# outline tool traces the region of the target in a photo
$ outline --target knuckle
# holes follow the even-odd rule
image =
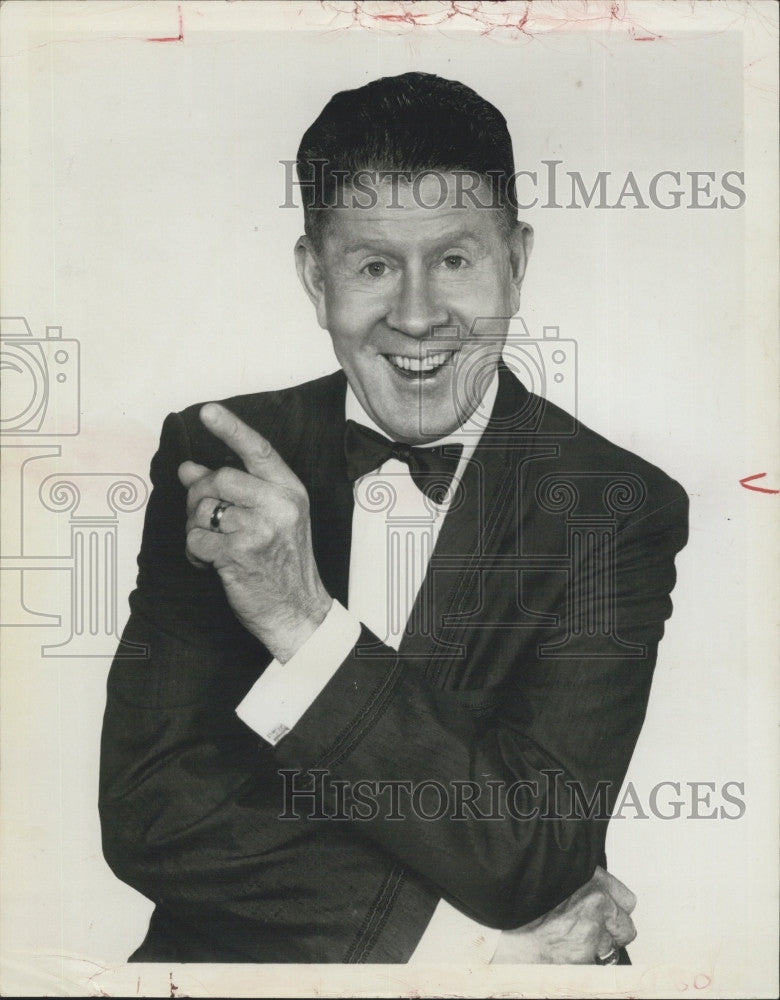
[[[600,939],[604,934],[604,927],[600,921],[592,917],[588,917],[582,921],[582,925],[585,936],[589,939],[598,938]]]
[[[256,439],[254,443],[254,450],[258,457],[265,459],[269,457],[272,453],[272,448],[269,442],[259,434],[256,434]]]
[[[255,544],[262,548],[267,548],[272,542],[275,536],[275,531],[271,524],[264,519],[256,523],[254,527],[253,536]],[[240,537],[235,540],[240,543]],[[241,532],[234,533],[240,536]]]
[[[296,495],[288,493],[277,497],[274,507],[274,522],[279,528],[287,530],[294,527],[300,519],[303,511],[303,504],[300,498]]]
[[[196,517],[199,519],[210,519],[213,512],[215,501],[211,498],[203,497],[198,501],[196,509]]]
[[[601,924],[602,921],[599,901],[594,899],[585,900],[579,912],[579,918],[585,920],[595,923]]]
[[[288,527],[292,527],[299,520],[303,506],[301,502],[295,497],[291,497],[279,505],[279,516],[281,521]]]
[[[230,410],[223,406],[222,405],[221,410],[220,418],[224,431],[231,436],[236,436],[239,431],[239,424],[237,418]]]
[[[220,495],[229,488],[231,476],[230,474],[232,470],[228,467],[222,467],[214,474],[213,481],[213,485],[217,494]]]

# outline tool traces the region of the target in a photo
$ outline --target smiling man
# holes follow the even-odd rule
[[[632,892],[605,870],[605,828],[643,722],[659,640],[671,609],[675,554],[686,542],[687,498],[663,472],[600,437],[523,386],[501,360],[531,249],[532,230],[515,215],[512,144],[501,113],[463,84],[412,72],[336,95],[305,134],[297,157],[306,231],[294,247],[298,274],[342,368],[331,376],[290,389],[199,405],[167,418],[151,471],[153,485],[125,639],[150,646],[148,663],[113,662],[104,724],[100,804],[106,856],[116,874],[156,903],[149,931],[133,960],[312,962],[484,961],[613,963],[634,936]]]
[[[469,372],[495,373],[510,319],[519,309],[520,288],[532,242],[531,228],[520,222],[508,225],[503,208],[490,208],[492,194],[488,182],[478,176],[472,202],[464,199],[458,174],[447,171],[420,175],[423,183],[412,185],[403,172],[381,181],[378,171],[363,173],[376,179],[370,203],[333,207],[310,236],[301,238],[296,249],[299,276],[316,308],[318,322],[331,334],[336,356],[362,409],[387,435],[410,444],[443,437],[468,420],[481,399],[462,392]],[[471,335],[476,319],[483,319],[478,336]]]

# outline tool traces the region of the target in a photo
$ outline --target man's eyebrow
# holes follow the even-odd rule
[[[347,244],[342,248],[344,253],[349,254],[368,252],[377,252],[381,250],[386,251],[386,243],[380,240],[373,242],[369,240],[360,240],[360,241]]]
[[[439,235],[432,239],[429,246],[425,248],[426,252],[434,252],[454,244],[472,243],[481,248],[485,245],[483,239],[471,230],[457,229]],[[343,254],[353,254],[365,252],[372,253],[396,253],[404,248],[394,247],[392,243],[380,237],[375,240],[368,237],[350,243],[343,246]]]

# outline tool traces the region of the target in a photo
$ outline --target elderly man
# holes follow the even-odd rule
[[[103,737],[100,804],[106,857],[116,874],[156,903],[147,937],[132,957],[140,961],[343,962],[472,961],[613,963],[633,936],[633,894],[605,870],[604,843],[608,819],[643,722],[659,640],[671,608],[675,553],[686,543],[687,499],[681,487],[648,463],[603,439],[523,386],[501,360],[531,249],[532,232],[515,214],[512,144],[502,114],[462,83],[411,72],[336,95],[305,134],[296,161],[306,227],[294,250],[298,273],[342,370],[295,388],[195,406],[167,418],[151,469],[152,488],[125,640],[147,644],[151,657],[141,665],[117,657],[111,671]]]

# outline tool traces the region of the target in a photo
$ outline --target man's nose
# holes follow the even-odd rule
[[[433,328],[447,325],[448,311],[437,296],[431,280],[425,273],[404,273],[404,275],[387,315],[387,320],[390,326],[408,336],[418,339],[432,336]]]

